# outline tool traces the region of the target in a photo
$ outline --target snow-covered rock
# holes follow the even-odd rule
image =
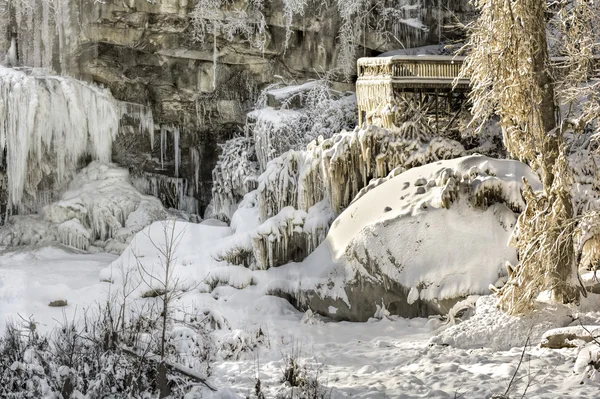
[[[337,319],[366,320],[375,313],[377,304],[383,303],[391,314],[412,317],[447,312],[455,302],[469,295],[489,293],[489,285],[495,283],[505,275],[505,261],[516,263],[516,250],[507,246],[519,212],[524,206],[521,193],[523,176],[537,189],[540,182],[527,165],[516,161],[492,159],[484,156],[469,156],[418,167],[397,175],[393,171],[388,178],[375,180],[361,192],[355,200],[334,222],[324,243],[302,263],[300,277],[302,285],[272,288],[294,295],[294,291],[304,291],[302,299],[307,307]],[[328,314],[330,305],[338,309],[335,314]]]
[[[548,331],[543,334],[540,346],[553,349],[568,348],[582,346],[600,337],[600,326],[594,325],[590,326],[580,325],[578,326],[572,326],[554,329]]]

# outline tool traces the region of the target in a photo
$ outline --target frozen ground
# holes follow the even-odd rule
[[[31,314],[40,324],[41,330],[50,330],[59,321],[63,321],[63,310],[70,319],[76,312],[80,312],[85,308],[93,305],[95,301],[104,301],[108,293],[106,284],[99,283],[98,272],[118,256],[104,253],[92,254],[85,254],[67,247],[57,245],[55,246],[23,247],[13,250],[3,251],[0,255],[0,330],[4,332],[5,324],[10,317],[19,318],[19,315],[28,318]],[[68,300],[68,306],[64,308],[47,306],[50,302],[57,300]]]
[[[219,350],[209,380],[222,392],[212,397],[223,398],[231,391],[242,398],[251,393],[258,375],[267,398],[290,393],[290,387],[280,382],[286,357],[297,353],[301,363],[330,390],[333,398],[482,398],[505,392],[521,358],[522,347],[501,351],[477,347],[465,349],[441,345],[430,345],[430,340],[435,333],[432,327],[440,324],[424,319],[374,319],[366,323],[331,322],[307,317],[282,299],[265,295],[266,282],[270,280],[269,271],[250,272],[246,269],[214,261],[209,254],[216,243],[232,231],[220,223],[190,224],[177,222],[177,231],[184,231],[178,251],[177,265],[180,274],[202,279],[218,278],[221,285],[211,292],[186,294],[178,304],[178,311],[184,313],[208,309],[226,319],[230,327],[215,332]],[[82,254],[57,246],[21,248],[17,251],[7,251],[0,255],[0,323],[4,323],[7,318],[32,315],[46,331],[63,319],[63,310],[69,318],[89,305],[105,302],[110,288],[114,289],[119,285],[99,282],[99,272],[113,262],[113,269],[130,256],[127,251],[116,261],[116,256],[104,254]],[[548,397],[596,398],[599,384],[587,380],[581,385],[582,375],[572,373],[578,349],[551,350],[530,346],[511,389],[512,397],[520,397],[527,388],[527,397],[542,398]],[[151,261],[153,255],[147,236],[139,235],[134,244]],[[57,299],[68,299],[67,308],[48,308],[48,302]],[[161,223],[155,223],[147,232],[151,238],[161,234]],[[199,391],[188,397],[211,397],[208,391]],[[477,334],[485,342],[486,329],[480,325]],[[244,286],[249,279],[253,283],[242,290],[231,286]],[[222,343],[232,343],[232,349],[225,351]],[[256,339],[259,330],[265,335]],[[100,273],[105,277],[110,268]]]

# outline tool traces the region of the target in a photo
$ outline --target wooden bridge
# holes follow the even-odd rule
[[[467,96],[470,84],[469,77],[458,79],[465,57],[450,56],[422,55],[420,56],[401,56],[362,58],[357,61],[358,77],[356,88],[359,116],[359,124],[368,123],[390,128],[400,127],[407,122],[417,122],[434,134],[453,137],[460,133],[461,122],[470,119],[467,104]],[[552,57],[551,63],[555,74],[560,75],[564,72],[565,57]],[[594,61],[596,68],[600,67],[600,56],[595,56]]]
[[[362,58],[358,60],[358,78],[356,86],[360,125],[365,122],[389,128],[397,127],[406,122],[426,123],[426,127],[437,135],[453,135],[453,131],[457,130],[462,116],[468,115],[466,103],[469,86],[469,79],[458,79],[465,57],[451,56],[394,56],[390,57]]]

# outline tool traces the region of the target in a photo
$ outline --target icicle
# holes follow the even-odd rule
[[[213,90],[216,90],[217,80],[217,63],[218,59],[217,40],[217,24],[213,24]]]
[[[160,153],[161,169],[164,170],[164,165],[165,155],[167,147],[167,131],[165,126],[161,124],[160,131]]]
[[[164,206],[171,207],[189,213],[196,213],[198,209],[197,201],[193,196],[193,188],[189,186],[187,179],[183,178],[179,178],[158,174],[141,171],[136,171],[132,173],[131,181],[133,186],[139,191],[144,194],[153,196],[161,200]]]
[[[40,31],[41,35],[43,49],[42,58],[42,67],[50,69],[52,68],[52,58],[54,38],[54,34],[55,28],[50,26],[51,20],[51,13],[49,1],[42,1],[42,26]]]
[[[175,127],[173,130],[174,155],[174,162],[175,174],[174,172],[175,177],[179,177],[179,171],[181,152],[179,144],[180,142],[180,131],[179,127]]]
[[[191,162],[194,173],[194,188],[195,192],[199,192],[199,183],[200,161],[200,155],[199,151],[196,147],[192,147],[191,149],[190,147],[190,154]]]
[[[121,121],[124,122],[124,117],[130,118],[132,122],[137,124],[140,135],[148,134],[150,141],[152,151],[154,148],[154,124],[153,115],[150,107],[139,104],[127,102],[119,102]]]

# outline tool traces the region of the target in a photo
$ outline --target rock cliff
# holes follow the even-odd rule
[[[229,37],[221,32],[203,41],[195,40],[192,15],[198,4],[192,0],[147,0],[104,1],[42,0],[27,12],[26,0],[17,0],[0,9],[0,62],[17,66],[46,66],[59,72],[107,86],[118,100],[151,106],[157,128],[162,125],[164,133],[155,135],[154,149],[132,129],[113,144],[113,160],[142,174],[147,173],[185,178],[191,194],[199,200],[201,211],[210,199],[211,174],[218,152],[218,144],[239,132],[261,89],[276,81],[301,82],[338,69],[345,56],[371,56],[397,48],[421,46],[451,40],[461,33],[451,27],[458,21],[469,19],[471,11],[466,1],[432,0],[390,2],[382,1],[373,2],[397,8],[394,14],[365,18],[361,11],[369,1],[327,1],[299,2],[303,7],[288,20],[291,0],[262,1],[260,12],[264,20],[264,44],[258,47],[250,45],[241,33]],[[222,0],[215,2],[223,5],[213,20],[230,20],[235,13],[245,12],[255,2]],[[332,75],[335,87],[345,90],[353,89],[351,72]],[[344,29],[353,31],[353,43],[343,43]],[[178,139],[180,165],[176,168],[175,135]],[[199,181],[197,187],[191,183],[197,172]],[[383,21],[376,30],[371,21]],[[366,26],[355,26],[362,20]],[[352,14],[353,4],[358,12]]]

